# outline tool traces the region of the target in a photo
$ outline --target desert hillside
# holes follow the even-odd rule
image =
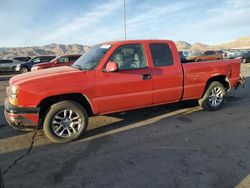
[[[3,58],[10,58],[16,56],[27,56],[46,55],[57,55],[73,53],[85,53],[90,47],[88,46],[76,44],[69,45],[59,44],[49,44],[51,45],[39,46],[26,47],[10,48],[0,48],[0,57]]]
[[[188,43],[184,41],[177,41],[176,43],[178,50],[200,50],[202,51],[212,49],[248,49],[246,48],[250,49],[250,37],[241,37],[233,41],[217,45],[208,45],[201,43],[197,43],[199,42],[192,44]]]
[[[68,45],[60,44],[49,44],[51,45],[39,46],[26,47],[12,48],[0,48],[0,58],[11,58],[15,56],[27,56],[46,55],[59,55],[67,53],[84,53],[91,47],[89,46],[77,44]],[[176,41],[176,43],[178,50],[199,50],[204,51],[210,49],[236,49],[245,48],[243,49],[249,48],[250,50],[250,37],[242,37],[233,41],[217,45],[208,45],[201,43],[196,42],[198,43],[191,44],[184,41]]]

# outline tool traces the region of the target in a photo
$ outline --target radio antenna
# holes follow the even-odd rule
[[[126,0],[124,0],[124,37],[125,41],[127,37],[127,33],[126,28],[127,30],[126,25]]]

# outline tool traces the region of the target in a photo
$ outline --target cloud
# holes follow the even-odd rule
[[[151,7],[150,10],[144,11],[146,12],[138,15],[134,15],[134,17],[128,20],[127,24],[130,25],[134,26],[143,25],[147,23],[147,24],[153,21],[158,20],[163,16],[166,16],[177,13],[177,12],[182,10],[183,8],[183,4],[177,3],[176,4],[168,5],[164,5],[160,7]]]
[[[184,32],[178,32],[178,36],[175,37],[179,40],[185,40],[191,42],[204,42],[210,44],[214,44],[228,41],[238,37],[248,35],[249,37],[250,31],[250,24],[248,15],[250,11],[250,1],[246,0],[227,0],[222,3],[214,8],[207,7],[207,9],[195,19],[192,19],[191,22],[183,22],[177,29]]]
[[[67,38],[74,33],[84,32],[88,35],[92,33],[86,33],[86,30],[89,30],[92,26],[92,30],[94,26],[96,30],[97,28],[98,30],[98,22],[99,22],[105,19],[105,17],[112,15],[115,11],[123,6],[123,1],[119,0],[109,0],[111,1],[107,2],[94,6],[92,10],[88,10],[87,13],[81,16],[74,18],[66,23],[64,23],[56,28],[53,32],[47,35],[43,38],[41,38],[41,41],[46,42],[52,41],[59,40],[63,38]],[[87,12],[84,9],[83,12]]]
[[[123,11],[123,0],[111,0],[103,1],[99,0],[89,1],[81,1],[77,4],[64,0],[44,0],[40,1],[32,0],[1,0],[0,13],[0,46],[15,46],[42,45],[50,43],[78,43],[91,45],[100,42],[110,40],[120,40],[124,38]],[[184,40],[190,42],[218,43],[242,36],[250,34],[250,24],[249,20],[250,4],[250,0],[225,0],[221,1],[211,0],[202,1],[197,0],[191,1],[182,1],[148,0],[144,1],[134,0],[127,0],[127,33],[128,39],[155,38],[166,38],[176,40]]]

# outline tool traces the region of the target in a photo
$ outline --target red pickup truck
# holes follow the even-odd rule
[[[5,102],[5,116],[7,120],[12,127],[20,129],[31,128],[43,128],[45,134],[52,142],[61,143],[69,142],[76,139],[86,130],[88,123],[88,117],[93,115],[106,114],[157,105],[164,104],[193,99],[198,99],[201,107],[207,110],[218,110],[223,104],[224,97],[227,90],[238,87],[239,84],[244,84],[244,79],[240,75],[240,60],[221,60],[206,62],[200,62],[181,64],[179,55],[174,42],[167,40],[133,40],[129,41],[123,41],[109,42],[96,45],[89,50],[86,54],[82,56],[70,67],[61,67],[37,71],[14,76],[10,79],[7,91],[7,98]]]
[[[49,62],[37,64],[32,67],[31,70],[32,71],[44,69],[55,67],[64,66],[69,66],[73,64],[81,55],[82,54],[71,54],[69,55],[62,55],[54,59]]]

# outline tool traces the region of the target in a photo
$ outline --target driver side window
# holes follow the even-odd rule
[[[115,51],[111,56],[108,61],[112,61],[117,63],[119,71],[120,70],[130,70],[137,69],[146,68],[146,63],[142,45],[138,44],[129,44],[131,45],[126,45],[122,46],[115,50]]]

